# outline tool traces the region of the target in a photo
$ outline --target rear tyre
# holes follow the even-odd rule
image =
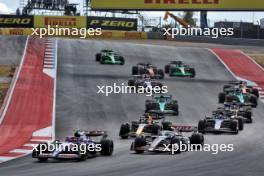
[[[138,73],[138,67],[137,66],[133,66],[132,69],[132,75],[137,75]]]
[[[100,143],[101,143],[101,147],[102,149],[100,153],[102,154],[100,155],[108,156],[112,155],[114,148],[114,144],[112,140],[106,139],[102,139]]]
[[[204,143],[204,138],[203,134],[199,133],[193,133],[190,137],[190,143],[193,144],[199,144],[203,145]]]
[[[46,145],[47,149],[49,147],[47,145],[49,144],[45,143],[41,143],[37,146],[37,150],[33,150],[32,152],[32,156],[33,158],[37,158],[40,162],[44,162],[48,160],[48,158],[41,158],[39,157],[41,146],[42,145]],[[46,151],[41,151],[44,152]]]
[[[169,74],[170,66],[171,65],[165,65],[164,69],[166,74]]]
[[[129,124],[122,124],[120,128],[119,135],[121,138],[122,139],[127,139],[129,136],[130,129]]]
[[[128,86],[135,86],[135,80],[129,80],[128,82]]]
[[[199,120],[198,125],[198,132],[201,133],[205,133],[205,127],[206,123],[205,125],[205,120]]]
[[[218,100],[219,98],[219,103],[224,103],[226,98],[226,94],[224,92],[220,92],[222,93],[219,93]]]
[[[252,111],[246,111],[245,114],[245,118],[246,118],[248,123],[252,123],[253,119],[252,121]]]
[[[124,65],[125,63],[125,61],[123,57],[120,57],[120,63],[121,61],[120,65]]]
[[[240,131],[244,129],[244,123],[242,118],[238,118],[238,127]]]
[[[96,62],[99,62],[101,59],[101,53],[97,53],[96,56]]]
[[[256,108],[258,104],[258,100],[256,96],[252,95],[253,96],[250,96],[249,100],[251,104],[252,102],[252,107]]]
[[[177,115],[175,116],[179,115],[179,108],[177,103],[173,104],[174,115]]]
[[[230,128],[234,134],[238,134],[239,130],[238,129],[238,122],[236,121],[231,121]]]
[[[259,93],[258,89],[253,89],[252,92],[258,99],[259,97]]]
[[[157,71],[158,75],[160,75],[160,79],[164,79],[164,71],[162,69],[158,69],[158,73]]]

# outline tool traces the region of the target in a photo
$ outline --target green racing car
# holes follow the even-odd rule
[[[162,115],[167,114],[177,115],[179,114],[178,105],[178,101],[173,99],[172,96],[173,95],[163,94],[156,94],[154,95],[153,95],[151,100],[146,100],[145,103],[145,112],[147,113],[151,113],[164,114]]]
[[[187,65],[181,61],[172,61],[167,65],[165,65],[165,73],[172,77],[174,76],[185,77],[189,77],[194,78],[196,75],[195,69],[190,67],[191,66]]]
[[[102,64],[120,65],[124,65],[125,63],[124,57],[111,50],[101,50],[101,52],[96,54],[96,61],[101,63]]]

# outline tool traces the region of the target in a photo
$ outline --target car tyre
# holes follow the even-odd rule
[[[114,144],[112,140],[106,139],[102,139],[100,143],[101,143],[101,155],[105,156],[109,156],[112,155],[114,148]]]

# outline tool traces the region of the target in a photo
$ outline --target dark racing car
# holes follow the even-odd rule
[[[165,73],[172,77],[174,76],[185,77],[189,77],[194,78],[196,75],[195,69],[193,68],[181,61],[172,61],[167,65],[165,65]]]
[[[132,75],[141,75],[145,74],[149,75],[152,79],[163,79],[164,77],[164,71],[149,63],[138,63],[137,65],[132,67]]]
[[[125,63],[124,57],[119,55],[120,54],[118,54],[111,50],[101,50],[101,52],[96,54],[96,61],[101,63],[102,64],[120,65],[124,65]]]
[[[164,94],[154,94],[151,100],[146,100],[145,105],[145,112],[148,112],[162,114],[167,114],[178,115],[179,113],[178,101],[173,99],[172,100],[172,95]]]
[[[224,105],[223,107],[219,107],[213,112],[218,113],[226,114],[231,117],[238,117],[242,118],[245,123],[252,123],[253,121],[252,116],[253,112],[252,111],[252,107],[244,104],[242,103],[233,102],[229,103],[224,103]]]
[[[121,138],[122,139],[126,139],[129,137],[135,137],[142,134],[151,136],[152,135],[158,135],[158,133],[162,128],[161,123],[160,125],[160,120],[164,118],[165,117],[157,114],[155,114],[146,113],[141,116],[140,116],[139,120],[135,121],[132,121],[131,124],[127,123],[122,124],[120,128],[119,135]]]
[[[135,152],[139,154],[146,152],[144,151],[151,152],[165,152],[173,154],[182,152],[182,151],[179,146],[183,144],[188,145],[193,144],[200,145],[200,147],[202,147],[204,143],[204,136],[200,133],[196,132],[196,131],[192,133],[192,135],[188,137],[182,134],[182,132],[186,132],[183,129],[187,127],[185,125],[184,128],[178,131],[179,130],[165,130],[160,132],[159,135],[150,137],[142,135],[143,136],[139,136],[132,142],[130,150]],[[175,145],[179,147],[175,149]],[[187,151],[189,150],[185,150],[183,151]],[[176,129],[179,129],[179,125],[178,128]]]
[[[230,116],[224,114],[218,113],[213,113],[213,115],[211,116],[205,117],[205,119],[201,120],[199,120],[198,127],[198,131],[201,133],[211,132],[212,133],[229,133],[238,134],[239,130],[242,130],[243,128],[243,123],[242,119],[238,120],[237,118],[230,118]],[[240,123],[240,127],[239,125]]]
[[[87,159],[87,158],[94,157],[99,153],[104,156],[108,156],[112,155],[114,149],[114,145],[113,141],[107,138],[107,136],[106,132],[102,131],[85,131],[77,130],[74,134],[74,136],[72,136],[66,137],[65,141],[55,141],[49,144],[47,143],[42,143],[38,145],[34,150],[33,148],[32,157],[36,158],[40,161],[46,161],[50,158],[57,159],[74,159],[79,161],[83,161]],[[92,138],[96,137],[100,137],[101,136],[100,140],[97,140],[97,141]]]
[[[237,88],[229,87],[231,88],[226,88],[224,92],[219,93],[218,98],[219,103],[230,102],[237,102],[242,103],[246,105],[251,105],[253,107],[257,107],[258,103],[258,100],[256,96],[250,93],[245,92],[244,93],[242,89],[238,88]]]
[[[249,93],[255,95],[258,99],[259,97],[259,91],[258,89],[253,87],[254,86],[249,86],[246,81],[232,81],[228,84],[223,86],[223,92],[225,92],[229,90],[230,89],[238,88],[242,90],[243,93]]]
[[[141,75],[133,76],[133,78],[128,80],[128,86],[130,86],[136,89],[138,93],[141,89],[142,92],[150,92],[154,91],[154,89],[159,92],[163,91],[163,84],[160,82],[154,79],[150,79],[152,78],[148,75],[147,74]]]

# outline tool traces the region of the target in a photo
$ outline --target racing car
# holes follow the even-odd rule
[[[159,69],[155,66],[149,63],[138,63],[137,65],[132,67],[132,75],[141,75],[145,74],[149,75],[152,79],[163,79],[164,77],[164,71],[161,69]]]
[[[191,136],[188,137],[182,134],[182,132],[185,132],[183,128],[182,130],[178,131],[179,130],[165,130],[160,132],[159,135],[150,137],[144,135],[136,137],[134,141],[132,142],[130,150],[134,151],[138,154],[144,153],[145,151],[150,152],[171,152],[175,149],[175,153],[181,153],[182,151],[179,147],[180,145],[184,144],[188,145],[193,144],[200,145],[200,147],[202,147],[204,143],[204,138],[203,134],[199,133],[196,131],[193,132]],[[177,144],[178,148],[174,148],[175,146]],[[183,151],[189,151],[187,149]]]
[[[256,96],[250,93],[244,92],[239,88],[234,88],[231,87],[227,89],[226,87],[225,92],[220,92],[218,96],[218,99],[219,103],[230,102],[234,102],[244,103],[246,105],[251,105],[253,107],[257,107],[258,103],[258,100]]]
[[[212,114],[214,115],[205,117],[205,119],[201,120],[199,120],[198,125],[198,131],[201,133],[211,132],[214,133],[219,133],[223,132],[228,133],[238,134],[239,130],[242,130],[241,125],[239,129],[239,121],[242,125],[243,123],[244,122],[235,118],[231,118],[228,116],[222,114],[214,113]]]
[[[133,78],[128,80],[128,86],[134,87],[137,91],[138,92],[140,88],[144,90],[144,92],[149,91],[147,92],[153,91],[155,87],[159,87],[160,91],[162,91],[163,84],[160,82],[154,79],[151,79],[149,75],[145,74],[143,75],[137,75],[133,76]]]
[[[172,99],[172,95],[164,94],[154,94],[151,100],[146,100],[145,103],[145,110],[146,114],[148,112],[162,114],[169,114],[178,115],[179,113],[178,105],[178,101]]]
[[[74,136],[70,136],[66,137],[65,141],[56,140],[50,144],[46,143],[40,143],[34,150],[33,148],[32,157],[36,158],[40,161],[46,161],[50,158],[59,159],[74,159],[80,161],[85,161],[87,158],[94,157],[99,153],[104,156],[108,156],[112,155],[114,149],[114,145],[113,141],[107,138],[107,133],[104,131],[90,131],[76,130],[74,134]],[[101,136],[100,140],[96,141],[92,138],[99,137]],[[50,147],[51,145],[55,146],[57,147]]]
[[[146,113],[141,116],[140,116],[139,120],[135,121],[132,121],[131,124],[127,123],[122,124],[120,128],[119,135],[121,138],[122,139],[126,139],[129,137],[135,137],[144,133],[146,135],[150,135],[148,136],[154,135],[158,135],[158,133],[162,128],[161,124],[159,124],[159,120],[163,119],[165,117],[158,114],[157,114]]]
[[[241,89],[243,93],[249,93],[255,95],[258,99],[259,97],[259,90],[253,87],[254,86],[249,86],[246,81],[232,81],[228,84],[223,86],[223,92],[225,92],[229,90],[227,89],[234,88],[239,88]]]
[[[224,103],[224,106],[222,107],[218,107],[217,110],[213,111],[216,113],[220,113],[229,115],[231,117],[238,117],[242,118],[245,123],[252,123],[253,121],[252,116],[253,112],[252,111],[252,107],[250,106],[245,105],[242,103],[232,102],[230,103]]]
[[[111,50],[101,50],[99,54],[98,52],[96,55],[96,61],[101,63],[102,64],[106,64],[119,65],[123,65],[125,64],[125,60],[123,56],[121,56],[118,54]]]
[[[172,77],[174,76],[185,77],[189,77],[194,78],[196,75],[195,69],[190,67],[190,66],[181,61],[172,61],[167,65],[165,65],[165,73]]]

